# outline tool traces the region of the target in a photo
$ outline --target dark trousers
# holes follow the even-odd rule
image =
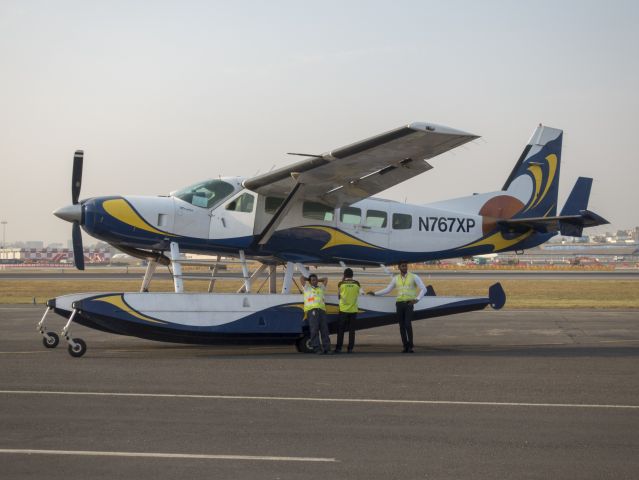
[[[400,332],[401,337],[404,349],[413,349],[413,337],[412,322],[414,309],[414,305],[410,302],[396,302],[396,308]]]
[[[310,345],[316,351],[321,349],[327,353],[330,349],[330,340],[328,326],[325,311],[320,309],[313,309],[307,312],[310,332]],[[320,335],[321,337],[321,346],[320,343]]]
[[[338,328],[336,348],[337,351],[341,351],[343,344],[344,333],[347,329],[349,333],[348,351],[353,351],[355,340],[355,321],[357,312],[350,313],[344,312],[339,312],[338,323]]]

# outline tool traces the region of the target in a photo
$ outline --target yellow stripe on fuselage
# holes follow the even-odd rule
[[[460,248],[463,249],[487,245],[493,245],[493,253],[510,247],[528,238],[534,231],[530,230],[512,239],[507,239],[504,237],[502,232],[498,232],[490,236]]]
[[[371,244],[344,233],[334,228],[321,226],[304,226],[303,228],[314,229],[323,231],[329,234],[330,237],[328,241],[321,249],[322,250],[333,247],[345,245],[350,246],[359,246],[377,249],[383,249],[383,248]]]
[[[137,214],[126,200],[122,199],[111,199],[103,202],[102,205],[105,211],[110,215],[122,222],[133,227],[153,233],[162,235],[175,236],[175,235],[156,229]]]

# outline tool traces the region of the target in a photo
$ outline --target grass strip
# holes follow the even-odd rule
[[[506,308],[513,309],[546,308],[569,309],[575,308],[586,309],[639,309],[639,280],[575,279],[508,279],[501,282],[507,295]],[[0,281],[0,304],[44,304],[48,299],[66,294],[82,292],[139,292],[140,280],[74,280],[17,280]],[[487,296],[488,287],[498,279],[445,279],[429,282],[424,278],[425,283],[431,283],[439,296]],[[227,293],[234,292],[242,285],[239,280],[217,280],[215,291]],[[151,283],[151,290],[155,292],[169,292],[173,290],[173,281],[157,279]],[[185,282],[187,292],[207,292],[208,281],[191,280]],[[367,279],[362,283],[365,290],[379,289],[386,285],[386,279],[376,279],[375,283]],[[329,293],[336,293],[336,282],[329,283]],[[255,282],[253,292],[262,282]]]

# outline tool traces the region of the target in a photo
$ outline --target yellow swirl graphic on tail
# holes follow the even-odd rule
[[[530,165],[527,170],[528,170],[533,178],[534,188],[534,192],[527,207],[524,211],[527,211],[539,205],[543,201],[554,181],[557,169],[558,159],[555,154],[551,154],[545,157],[548,168],[548,174],[545,181],[543,192],[540,194],[541,189],[544,182],[542,169],[540,165]]]
[[[556,172],[558,160],[556,154],[551,154],[546,157],[546,162],[547,160],[549,170],[548,177],[544,191],[541,196],[534,205],[536,206],[544,199],[547,194],[550,187],[553,183]]]

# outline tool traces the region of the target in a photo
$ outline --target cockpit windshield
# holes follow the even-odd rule
[[[212,180],[192,185],[176,192],[174,196],[195,206],[206,208],[211,208],[218,204],[233,193],[235,189],[232,184],[219,180]]]

